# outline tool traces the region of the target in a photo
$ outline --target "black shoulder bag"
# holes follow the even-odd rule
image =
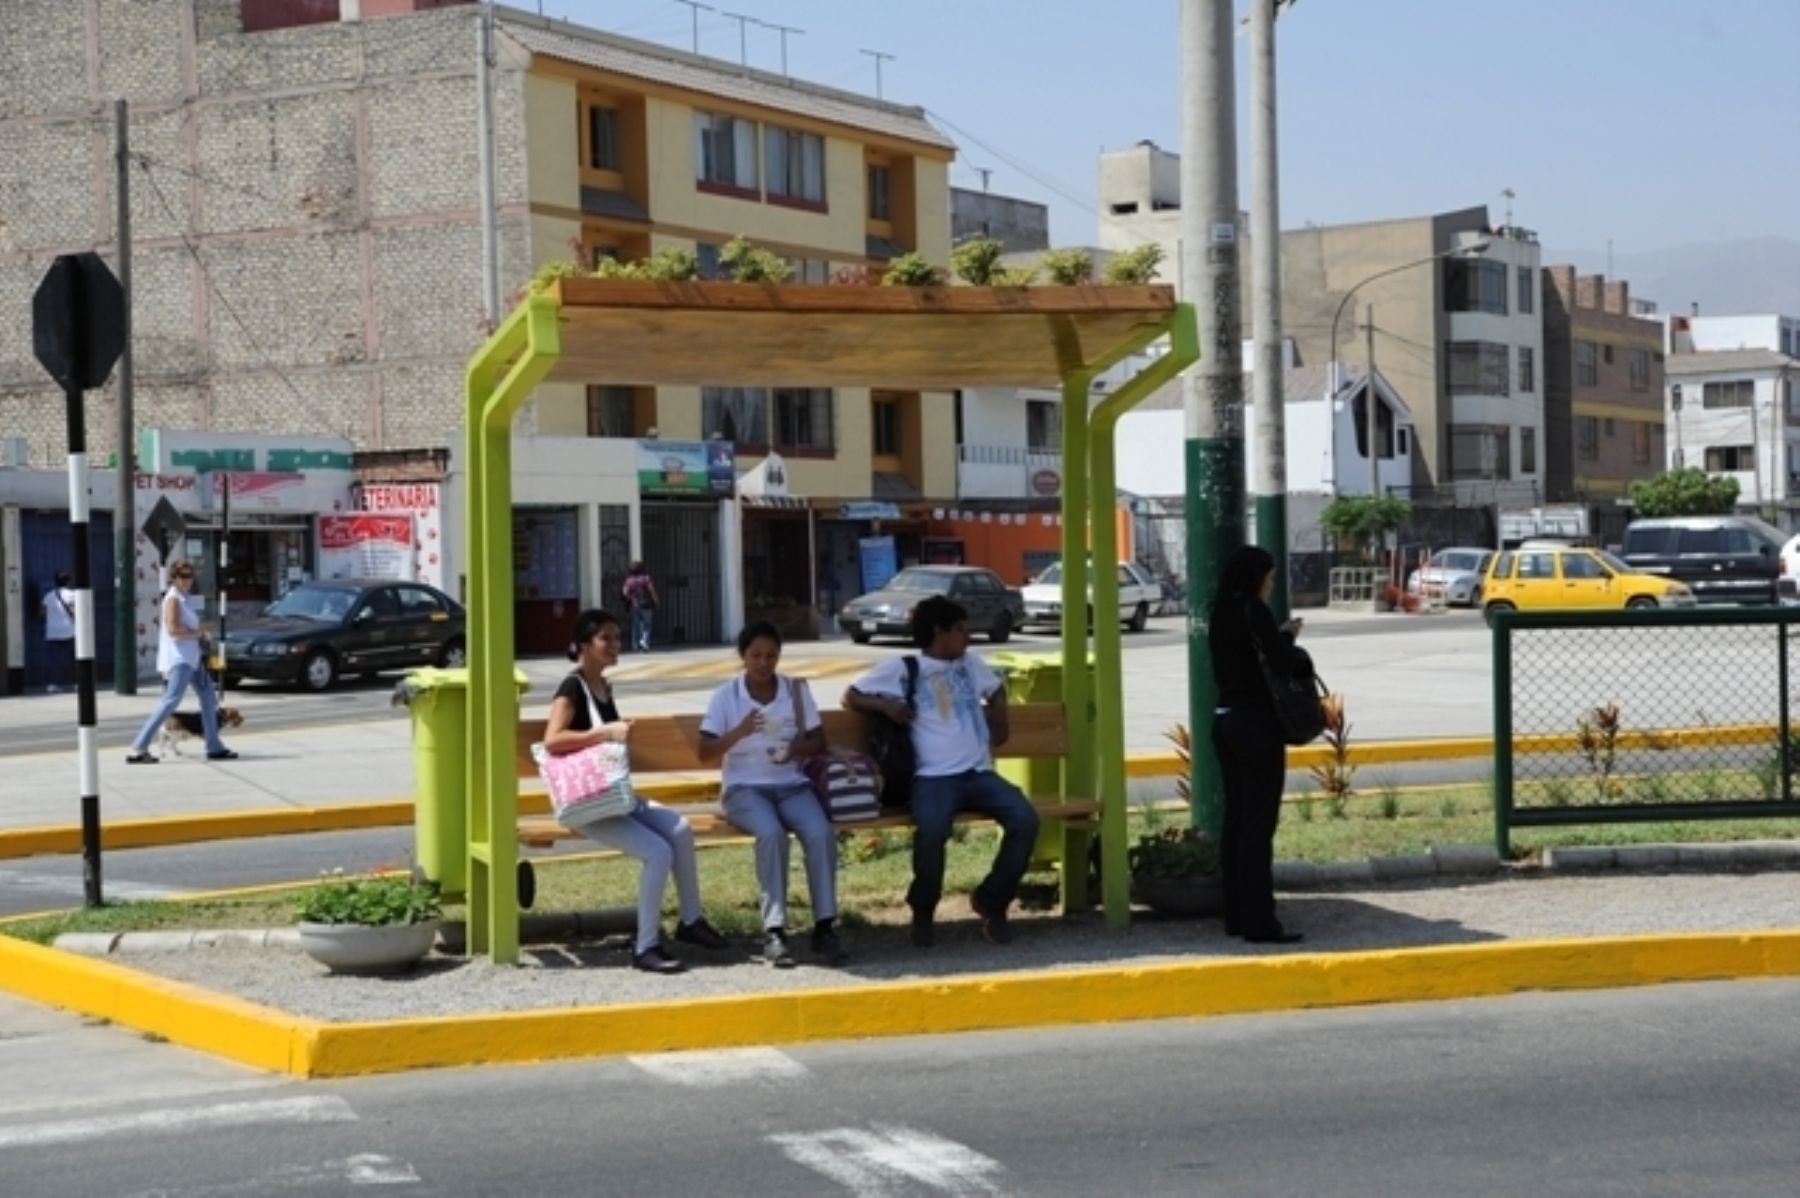
[[[882,776],[881,805],[889,808],[909,806],[917,764],[910,726],[901,724],[883,714],[870,712],[865,714],[868,723],[868,749]],[[915,698],[920,667],[916,655],[908,655],[904,660],[906,676],[902,698],[908,709],[915,709]]]
[[[1250,606],[1246,604],[1247,633],[1253,646],[1285,740],[1289,745],[1306,745],[1325,732],[1326,718],[1323,699],[1329,693],[1315,671],[1310,655],[1297,647],[1292,651],[1299,656],[1301,669],[1292,674],[1285,674],[1273,668],[1255,631]]]

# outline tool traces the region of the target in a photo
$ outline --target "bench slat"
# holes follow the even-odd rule
[[[548,817],[529,817],[518,820],[518,834],[521,845],[533,847],[548,847],[565,840],[584,839],[580,832],[569,829]],[[1073,822],[1089,820],[1098,814],[1099,802],[1090,800],[1036,803],[1041,820],[1056,822]],[[708,839],[744,835],[717,812],[685,812],[697,838]],[[910,814],[894,812],[872,820],[836,825],[839,830],[878,830],[914,826]],[[970,812],[957,816],[958,822],[984,821],[986,817]]]
[[[701,762],[699,755],[699,715],[650,716],[635,720],[630,741],[633,775],[716,770],[717,766]],[[1068,749],[1062,708],[1056,704],[1036,703],[1012,707],[1009,712],[1010,739],[994,753],[997,758],[1062,757]],[[834,709],[821,712],[827,740],[831,747],[861,752],[867,748],[867,722],[860,713]],[[517,777],[536,777],[537,771],[529,746],[542,740],[546,720],[530,719],[519,722],[516,744],[515,761]]]

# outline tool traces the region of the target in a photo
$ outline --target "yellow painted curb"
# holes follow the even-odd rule
[[[334,1077],[418,1069],[756,1045],[1208,1016],[1384,1003],[1489,997],[1529,990],[1605,989],[1676,982],[1800,976],[1800,932],[1778,931],[1488,943],[1331,954],[1320,953],[1045,973],[1020,973],[680,1002],[341,1024],[310,1020],[99,962],[0,937],[0,986],[38,1001],[100,1017],[259,1068],[308,1077]]]

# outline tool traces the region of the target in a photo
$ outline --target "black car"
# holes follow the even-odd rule
[[[461,606],[437,589],[417,583],[366,580],[308,582],[301,584],[251,619],[229,621],[225,640],[227,685],[243,678],[301,685],[312,691],[325,691],[343,674],[368,675],[426,665],[461,666],[466,660],[465,613]]]
[[[986,634],[993,643],[1004,643],[1025,620],[1025,605],[1020,591],[1006,587],[997,574],[987,568],[956,566],[920,566],[903,569],[879,590],[852,600],[840,611],[840,624],[858,644],[868,643],[874,635],[911,636],[911,615],[917,603],[933,595],[948,596],[968,612],[967,627],[971,633]]]
[[[1700,603],[1776,603],[1784,535],[1760,519],[1742,516],[1700,516],[1645,519],[1632,522],[1626,530],[1620,555],[1635,571],[1671,577],[1688,585]]]

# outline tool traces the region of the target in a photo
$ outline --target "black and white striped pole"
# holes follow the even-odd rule
[[[90,528],[91,496],[85,428],[84,391],[103,385],[122,351],[124,300],[122,287],[103,260],[91,253],[57,257],[34,296],[34,350],[39,361],[64,390],[66,399],[71,543],[76,600],[78,703],[79,791],[83,846],[85,899],[90,907],[103,903],[101,866],[94,609]]]

